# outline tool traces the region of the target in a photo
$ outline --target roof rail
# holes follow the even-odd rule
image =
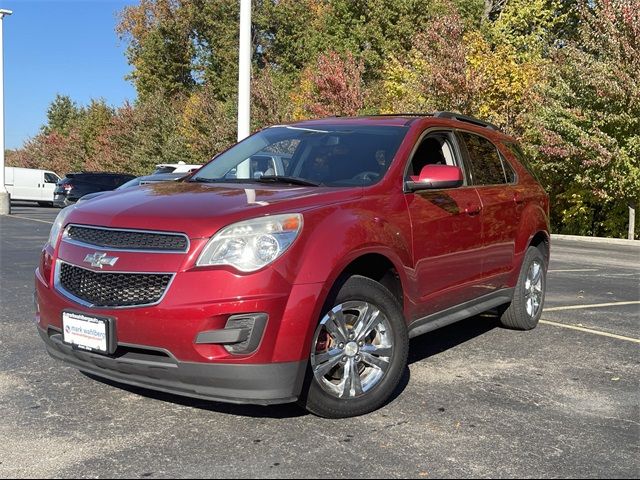
[[[394,113],[382,114],[378,114],[364,115],[367,117],[417,117],[434,116],[434,113],[430,112],[431,113],[425,113],[414,112],[410,113]]]
[[[446,111],[438,111],[433,114],[434,117],[451,119],[465,122],[499,131],[499,127],[493,124],[479,119],[475,117],[465,115],[458,113]]]

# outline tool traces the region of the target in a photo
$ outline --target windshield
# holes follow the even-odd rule
[[[131,180],[118,187],[116,190],[120,190],[132,187],[138,186],[140,183],[140,178],[135,178]]]
[[[237,144],[198,171],[191,181],[210,182],[239,182],[273,180],[302,180],[312,184],[328,186],[353,186],[370,185],[377,182],[384,176],[409,127],[389,126],[344,126],[328,125],[305,128],[286,126],[277,126],[266,129]]]

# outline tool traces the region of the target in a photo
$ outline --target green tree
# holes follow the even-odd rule
[[[184,7],[185,0],[141,0],[139,5],[127,6],[121,13],[117,31],[121,38],[129,42],[127,53],[128,61],[134,68],[129,78],[134,82],[138,93],[141,97],[159,92],[170,99],[173,95],[190,91],[196,83],[193,70],[193,61],[195,54],[195,48],[192,36],[192,30],[189,20],[189,9]]]
[[[217,100],[225,100],[236,94],[238,74],[239,23],[239,2],[235,0],[191,0],[182,4],[186,8],[196,52],[193,62],[193,68],[199,83],[207,85],[213,92]],[[254,1],[254,9],[259,8],[260,2]],[[258,41],[254,28],[254,45]]]
[[[185,103],[180,120],[179,132],[186,144],[187,149],[191,152],[196,162],[202,163],[209,160],[216,154],[222,151],[234,143],[237,138],[236,120],[237,110],[235,99],[227,101],[218,99],[216,89],[206,85],[193,94]]]
[[[55,98],[49,106],[47,112],[47,123],[41,128],[46,135],[54,132],[61,134],[66,135],[77,121],[83,114],[82,110],[69,96],[57,94]]]
[[[90,159],[95,152],[97,140],[102,131],[106,128],[114,114],[114,109],[108,106],[103,98],[98,100],[92,99],[88,107],[83,110],[83,114],[76,123],[76,127],[79,131],[86,157]]]
[[[640,13],[634,0],[600,0],[585,3],[581,6],[579,38],[560,50],[555,58],[549,84],[544,87],[545,101],[535,113],[528,136],[531,142],[541,147],[536,159],[555,202],[554,219],[563,232],[590,235],[625,236],[627,204],[640,201],[640,42]]]
[[[176,98],[168,101],[160,92],[146,97],[144,101],[137,103],[135,110],[135,128],[134,147],[131,153],[131,167],[136,174],[149,174],[157,163],[175,163],[182,161],[189,163],[194,160],[194,152],[188,148],[185,138],[180,132],[181,120],[181,115],[184,105],[184,98]]]

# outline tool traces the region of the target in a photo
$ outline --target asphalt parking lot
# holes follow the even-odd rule
[[[640,478],[640,247],[558,240],[553,243],[544,321],[530,333],[501,329],[489,313],[412,340],[409,367],[395,398],[385,408],[364,417],[337,421],[319,419],[291,405],[268,407],[236,406],[193,400],[97,381],[49,358],[38,336],[32,316],[33,271],[57,210],[15,205],[12,218],[0,216],[0,425],[0,477],[205,477],[226,478],[249,477],[367,478],[513,477]]]

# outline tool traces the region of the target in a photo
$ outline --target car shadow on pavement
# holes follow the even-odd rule
[[[419,362],[455,347],[484,334],[500,326],[497,314],[491,312],[487,312],[411,339],[408,358],[408,365]],[[388,403],[392,402],[400,396],[410,381],[410,370],[408,366]]]
[[[81,372],[93,380],[151,399],[202,410],[245,417],[282,419],[302,417],[310,414],[295,403],[268,406],[231,404],[197,399],[127,385]],[[498,318],[495,314],[486,313],[454,324],[415,338],[411,340],[408,361],[409,365],[419,362],[469,341],[499,326]],[[407,366],[401,379],[392,396],[387,403],[391,403],[400,396],[410,382],[410,370]]]
[[[281,419],[301,417],[310,414],[295,403],[268,406],[237,404],[225,403],[176,395],[128,385],[96,376],[86,372],[80,372],[84,375],[98,382],[144,397],[154,400],[211,412],[247,417]]]
[[[424,360],[462,344],[501,326],[497,314],[491,312],[487,312],[422,335],[414,338],[410,342],[410,346],[408,360],[409,365]]]

